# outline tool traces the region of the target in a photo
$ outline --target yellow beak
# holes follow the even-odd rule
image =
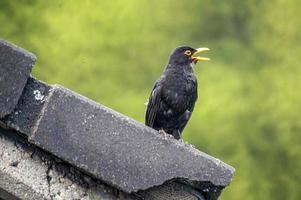
[[[197,54],[209,51],[211,49],[204,47],[202,48],[198,48],[197,47],[196,52],[190,57],[198,61],[210,61],[210,58],[196,56]]]

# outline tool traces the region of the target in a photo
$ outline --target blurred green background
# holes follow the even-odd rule
[[[49,83],[58,83],[129,116],[141,122],[144,121],[145,102],[155,81],[160,75],[172,49],[184,43],[196,47],[205,46],[211,49],[208,55],[213,61],[198,64],[195,69],[199,82],[199,97],[193,116],[184,132],[184,139],[198,148],[234,166],[237,170],[232,183],[223,193],[221,199],[226,200],[280,199],[301,200],[301,135],[301,70],[300,65],[301,45],[301,0],[277,0],[271,1],[249,0],[185,0],[155,0],[151,1],[133,0],[100,1],[76,0],[54,0],[50,1],[28,0],[13,1],[9,0],[0,0],[0,37],[17,44],[35,53],[39,59],[32,73],[38,78]]]

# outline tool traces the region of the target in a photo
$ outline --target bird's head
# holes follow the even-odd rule
[[[187,46],[180,46],[173,50],[173,51],[171,54],[169,61],[169,63],[174,64],[186,65],[190,65],[192,63],[196,63],[199,61],[208,61],[211,59],[207,58],[198,56],[196,55],[203,52],[209,51],[209,48],[204,48],[206,47],[200,48],[194,49],[194,48]]]

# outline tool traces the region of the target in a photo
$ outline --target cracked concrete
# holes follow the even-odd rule
[[[34,147],[22,142],[21,137],[15,136],[16,132],[5,130],[0,128],[0,187],[7,192],[0,191],[0,198],[7,199],[19,198],[26,200],[40,199],[55,200],[84,200],[129,199],[136,199],[119,191],[118,190],[119,195],[116,195],[116,190],[106,185],[102,184],[88,176],[83,174],[79,171],[71,166],[67,165],[60,160]]]

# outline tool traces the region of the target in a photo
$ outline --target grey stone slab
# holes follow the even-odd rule
[[[21,48],[14,45],[3,40],[0,40],[0,118],[1,118],[8,114],[12,112],[16,105],[22,92],[28,78],[30,74],[32,66],[35,62],[36,58],[33,54]]]
[[[188,145],[169,137],[165,141],[164,137],[154,130],[142,124],[104,106],[98,104],[80,95],[59,86],[54,86],[50,91],[44,108],[33,134],[29,137],[35,144],[107,183],[129,193],[150,188],[154,186],[160,185],[169,180],[180,178],[186,180],[198,182],[208,182],[214,185],[223,187],[228,185],[232,178],[234,172],[234,168],[210,156],[195,149]]]
[[[0,128],[0,199],[9,200],[41,200],[45,199],[50,200],[110,200],[124,199],[131,200],[137,199],[132,196],[119,192],[118,197],[114,193],[114,189],[93,179],[71,166],[64,163],[60,160],[49,154],[29,144],[24,138],[17,135],[17,132]]]
[[[47,199],[41,194],[37,193],[31,188],[27,185],[21,182],[17,179],[16,179],[9,174],[5,173],[0,171],[0,197],[1,197],[6,200],[10,199],[19,200],[28,199],[26,200]]]
[[[32,133],[32,130],[40,114],[48,94],[48,90],[52,87],[48,85],[31,77],[29,77],[25,87],[16,107],[13,112],[4,117],[1,121],[6,126],[27,135],[27,136]]]

